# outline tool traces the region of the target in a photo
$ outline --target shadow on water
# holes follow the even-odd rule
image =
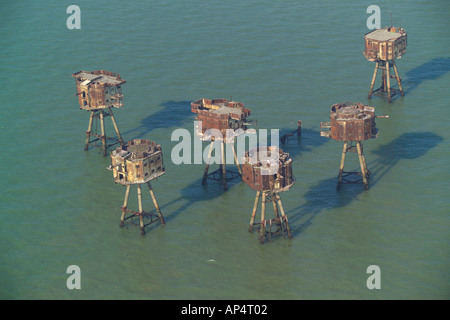
[[[375,176],[375,182],[382,178],[392,167],[396,165],[398,161],[406,159],[408,160],[417,158],[423,156],[431,149],[443,141],[443,137],[430,132],[415,132],[411,133],[404,133],[394,140],[372,152],[380,157],[373,162],[369,164],[377,173]]]
[[[176,210],[172,211],[165,217],[166,221],[170,221],[196,203],[203,201],[207,201],[215,199],[230,191],[235,186],[243,182],[240,176],[235,177],[227,181],[228,191],[225,191],[221,180],[208,179],[207,185],[202,185],[203,170],[198,170],[199,174],[199,178],[181,190],[181,195],[169,202],[164,204],[162,210],[166,207],[178,204],[180,205]],[[330,139],[321,137],[319,131],[308,129],[302,129],[302,134],[298,137],[296,133],[280,144],[280,148],[290,153],[291,157],[296,156],[304,152],[310,151],[314,147],[318,147]],[[236,174],[238,170],[234,164],[227,164],[227,173],[232,171]],[[285,134],[294,131],[291,129],[280,129],[280,138]],[[220,168],[216,163],[210,166],[209,174]],[[270,136],[267,141],[271,141]],[[239,154],[238,159],[242,158]],[[250,202],[254,201],[251,198]]]
[[[450,57],[445,58],[436,58],[428,61],[417,67],[406,72],[407,79],[404,80],[402,84],[404,88],[406,94],[412,91],[424,81],[429,80],[435,80],[444,75],[450,70]]]
[[[159,105],[164,108],[155,113],[149,114],[145,118],[141,120],[141,124],[137,127],[129,130],[123,133],[124,136],[133,135],[133,136],[130,140],[138,138],[142,138],[148,134],[153,130],[158,129],[172,127],[183,127],[187,119],[193,115],[190,108],[190,101],[167,101]]]
[[[226,191],[224,191],[222,183],[217,181],[208,181],[208,185],[202,185],[202,177],[201,179],[196,180],[181,190],[181,195],[178,197],[164,204],[159,203],[162,214],[166,223],[171,221],[184,212],[193,205],[198,202],[211,200],[222,196]],[[130,216],[128,223],[123,226],[128,229],[130,225],[139,226],[139,217],[135,216]],[[239,176],[228,181],[228,190],[230,190],[234,186],[241,182],[241,178]],[[144,209],[148,214],[153,215],[156,220],[157,213],[154,206],[150,206]],[[149,233],[152,229],[160,227],[160,223],[152,223],[145,227],[145,231]],[[144,223],[146,224],[150,222],[149,215],[144,218]],[[180,206],[174,210],[166,210],[173,205]],[[143,194],[147,193],[145,183],[142,187]],[[137,210],[137,208],[128,208],[130,209]],[[208,211],[207,207],[204,211]],[[155,195],[158,199],[158,194]]]
[[[325,210],[347,206],[364,191],[362,184],[351,184],[343,185],[340,190],[336,190],[337,180],[337,173],[336,176],[321,181],[315,186],[310,189],[305,195],[307,203],[303,205],[288,211],[289,219],[294,236],[301,233],[311,224],[314,217],[318,214]],[[410,132],[401,135],[387,144],[381,146],[373,152],[379,157],[372,161],[367,163],[368,167],[371,172],[370,183],[371,188],[378,182],[401,160],[409,160],[418,158],[426,154],[426,153],[444,140],[441,136],[428,132]]]
[[[301,128],[301,135],[296,135],[298,134],[291,129],[284,128],[280,130],[280,148],[284,151],[289,153],[292,159],[293,158],[302,154],[310,151],[314,148],[322,146],[331,139],[320,136],[320,131],[306,128]],[[286,139],[282,139],[285,135]]]
[[[166,220],[167,221],[174,219],[194,204],[203,201],[208,201],[217,198],[221,196],[225,193],[241,182],[241,177],[239,176],[233,179],[227,181],[228,189],[226,192],[223,188],[222,181],[208,181],[207,185],[202,185],[202,178],[196,180],[191,183],[187,186],[181,190],[181,196],[178,197],[169,202],[164,204],[162,208],[177,204],[182,204],[176,210],[172,211],[167,215]],[[227,166],[227,170],[237,170],[237,168],[235,169]]]

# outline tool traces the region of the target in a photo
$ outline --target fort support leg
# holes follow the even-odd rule
[[[212,153],[212,152],[214,145],[214,141],[211,141],[210,147],[209,149],[208,156],[206,164],[202,181],[202,184],[205,185],[207,184],[207,180],[208,172],[210,164]]]
[[[150,183],[151,182],[147,182],[148,188],[149,186],[149,191],[153,201],[155,207],[157,212],[158,217],[162,225],[166,224],[165,223],[165,221],[160,209],[160,208],[157,202],[154,192]]]
[[[242,176],[242,172],[237,156],[236,151],[234,147],[234,143],[232,146],[232,148],[233,154],[236,165],[238,168],[238,170],[241,176]]]
[[[116,122],[111,108],[108,108],[111,118],[113,124],[121,146],[125,145],[124,144],[123,140],[120,133]]]
[[[338,180],[337,189],[341,188],[340,187],[343,175],[344,166],[347,149],[348,140],[344,142],[343,151],[341,157],[341,159],[339,171]]]
[[[297,133],[298,136],[301,136],[302,126],[302,124],[301,120],[298,120],[298,124]]]
[[[126,190],[125,197],[123,205],[121,209],[122,209],[121,221],[119,227],[122,228],[124,226],[125,216],[126,211],[128,202],[129,194],[131,186],[129,185],[127,185]]]
[[[226,170],[225,153],[225,144],[223,140],[221,143],[221,159],[222,177],[223,185],[225,192],[227,189],[227,183]]]
[[[363,179],[363,183],[366,190],[368,190],[368,186],[367,171],[366,173],[364,154],[363,156],[361,143],[359,140],[356,144],[360,163],[362,179]]]
[[[145,235],[144,225],[143,216],[142,197],[142,191],[141,184],[138,184],[137,190],[138,196],[138,201],[139,211],[138,213],[140,221],[140,226],[141,234],[144,235]]]
[[[272,228],[272,219],[270,219],[267,221],[269,225],[269,229],[268,236],[268,238],[269,236],[268,241],[271,242]]]
[[[365,158],[363,151],[362,152],[362,157],[363,165],[367,179],[369,179],[371,174],[371,173],[368,169]],[[361,147],[362,149],[362,144]]]
[[[106,156],[107,154],[106,148],[107,150],[106,143],[105,129],[104,120],[104,113],[102,109],[100,112],[101,131],[101,137],[102,143],[103,155]]]
[[[373,93],[373,89],[377,74],[379,66],[379,64],[377,61],[376,64],[372,79],[369,92],[368,96],[368,100],[369,98],[370,100]]]
[[[280,209],[281,215],[282,224],[283,223],[285,223],[285,229],[287,230],[288,238],[292,238],[292,236],[289,225],[287,217],[285,214],[284,209],[282,204],[281,199],[278,194],[278,204]]]
[[[387,90],[388,100],[389,104],[391,101],[391,95],[390,78],[390,63],[388,60],[385,65],[386,75]]]
[[[362,141],[361,143],[360,141],[361,152],[363,164],[366,175],[369,180],[369,178],[371,173],[368,169],[364,154],[363,147]]]
[[[88,150],[89,145],[90,137],[92,130],[92,125],[94,117],[94,111],[91,111],[90,113],[90,117],[89,121],[88,130],[86,131],[86,135],[87,135],[85,143],[84,150]]]
[[[279,218],[279,213],[277,205],[278,195],[279,194],[273,193],[272,196],[272,200],[275,216],[277,218]]]
[[[283,220],[280,216],[277,204],[278,198],[279,200],[279,196],[277,193],[273,193],[272,196],[273,210],[274,208],[275,218],[278,219],[279,219],[281,228],[283,234],[283,236],[285,232],[285,228],[284,225]]]
[[[266,196],[266,192],[263,191],[262,193],[262,197],[261,214],[261,221],[260,234],[259,239],[261,244],[263,244],[265,241],[265,210]]]
[[[257,191],[255,199],[252,213],[250,223],[249,230],[247,231],[252,232],[253,230],[254,221],[257,210],[260,194],[262,192],[258,191]]]
[[[392,63],[394,70],[396,78],[399,88],[401,95],[402,96],[404,96],[404,92],[401,84],[401,78],[399,76],[397,68],[394,60],[393,59]]]
[[[382,62],[380,62],[380,67],[382,70],[382,74],[381,89],[380,87],[381,92],[386,92],[386,65],[384,61]]]

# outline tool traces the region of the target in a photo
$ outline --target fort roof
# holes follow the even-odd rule
[[[372,40],[379,41],[385,41],[394,40],[401,37],[404,34],[400,32],[390,31],[386,28],[384,29],[378,29],[371,32],[366,35],[367,38]],[[398,29],[393,29],[396,30]]]
[[[122,79],[118,76],[114,76],[106,74],[97,74],[93,72],[84,71],[80,71],[78,72],[73,74],[73,76],[78,78],[85,79],[85,85],[94,81],[99,83],[113,85],[111,86],[116,86],[125,83],[126,81]]]

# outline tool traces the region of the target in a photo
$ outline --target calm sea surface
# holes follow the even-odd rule
[[[378,97],[366,100],[374,65],[362,55],[368,6],[375,3],[363,1],[169,1],[45,1],[2,1],[0,5],[0,144],[1,148],[0,231],[0,299],[450,299],[449,254],[449,131],[450,45],[448,39],[450,5],[448,1],[379,1],[382,28],[392,22],[408,31],[408,53],[396,62],[406,91],[405,97],[396,96],[390,105]],[[204,165],[175,165],[171,160],[171,149],[179,142],[171,141],[171,132],[180,127],[192,132],[195,115],[190,112],[190,101],[202,98],[233,98],[251,109],[259,128],[280,129],[282,134],[296,129],[298,119],[303,121],[302,138],[292,137],[281,148],[292,155],[296,185],[281,195],[294,237],[259,245],[257,234],[247,233],[255,193],[243,182],[233,181],[225,193],[218,182],[201,186]],[[125,107],[114,112],[124,139],[142,138],[154,140],[162,145],[167,173],[152,184],[167,224],[150,228],[144,238],[134,226],[118,229],[125,187],[115,184],[107,167],[111,162],[96,149],[82,151],[89,114],[78,107],[72,73],[81,70],[113,70],[128,82],[123,87]],[[328,121],[331,104],[355,100],[375,107],[377,114],[391,117],[377,120],[380,136],[363,144],[371,176],[370,190],[364,191],[362,185],[345,185],[340,192],[335,190],[342,143],[320,137],[319,122]],[[81,30],[66,29],[68,5],[77,4],[81,9]],[[377,264],[381,271],[381,290],[368,290],[366,267]],[[81,270],[81,290],[68,290],[66,268],[77,264]],[[153,210],[152,200],[144,188],[144,209]],[[357,161],[349,156],[345,168],[357,169]],[[130,207],[138,207],[135,189],[130,196]],[[109,118],[106,131],[113,132]]]

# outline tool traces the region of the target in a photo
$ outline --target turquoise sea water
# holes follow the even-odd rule
[[[450,45],[448,39],[450,4],[446,1],[358,1],[178,1],[2,1],[0,5],[0,98],[1,184],[0,203],[0,299],[450,299],[449,254],[449,125]],[[232,98],[250,108],[259,128],[280,129],[283,133],[296,129],[297,120],[303,120],[302,138],[293,137],[280,147],[292,155],[296,185],[281,196],[294,235],[293,239],[279,238],[260,246],[257,234],[247,233],[255,192],[242,182],[234,181],[225,193],[219,184],[200,185],[204,165],[173,165],[169,153],[177,143],[170,140],[175,128],[193,129],[194,114],[190,112],[190,102],[200,98]],[[154,140],[162,145],[167,173],[153,185],[167,225],[152,227],[143,238],[136,227],[118,229],[125,188],[113,182],[108,160],[95,149],[83,151],[89,113],[79,110],[72,73],[81,70],[103,69],[119,73],[127,82],[123,87],[125,107],[114,112],[124,139],[143,138]],[[342,144],[319,136],[319,122],[328,121],[331,104],[354,100],[374,106],[377,114],[391,117],[377,120],[380,136],[364,143],[366,159],[373,174],[369,191],[363,191],[362,185],[347,185],[339,192],[335,190]],[[389,104],[379,97],[366,100],[374,65],[362,56],[368,5],[380,6],[383,27],[392,22],[405,28],[408,34],[408,53],[397,63],[406,93]],[[81,7],[81,30],[68,30],[66,8],[73,3]],[[78,265],[81,270],[81,290],[69,290],[66,285],[68,265]],[[377,264],[381,271],[381,290],[368,290],[366,267]],[[144,192],[144,208],[154,208],[149,195]],[[130,205],[137,206],[136,194],[131,192]],[[349,158],[345,165],[356,168],[357,163]]]

